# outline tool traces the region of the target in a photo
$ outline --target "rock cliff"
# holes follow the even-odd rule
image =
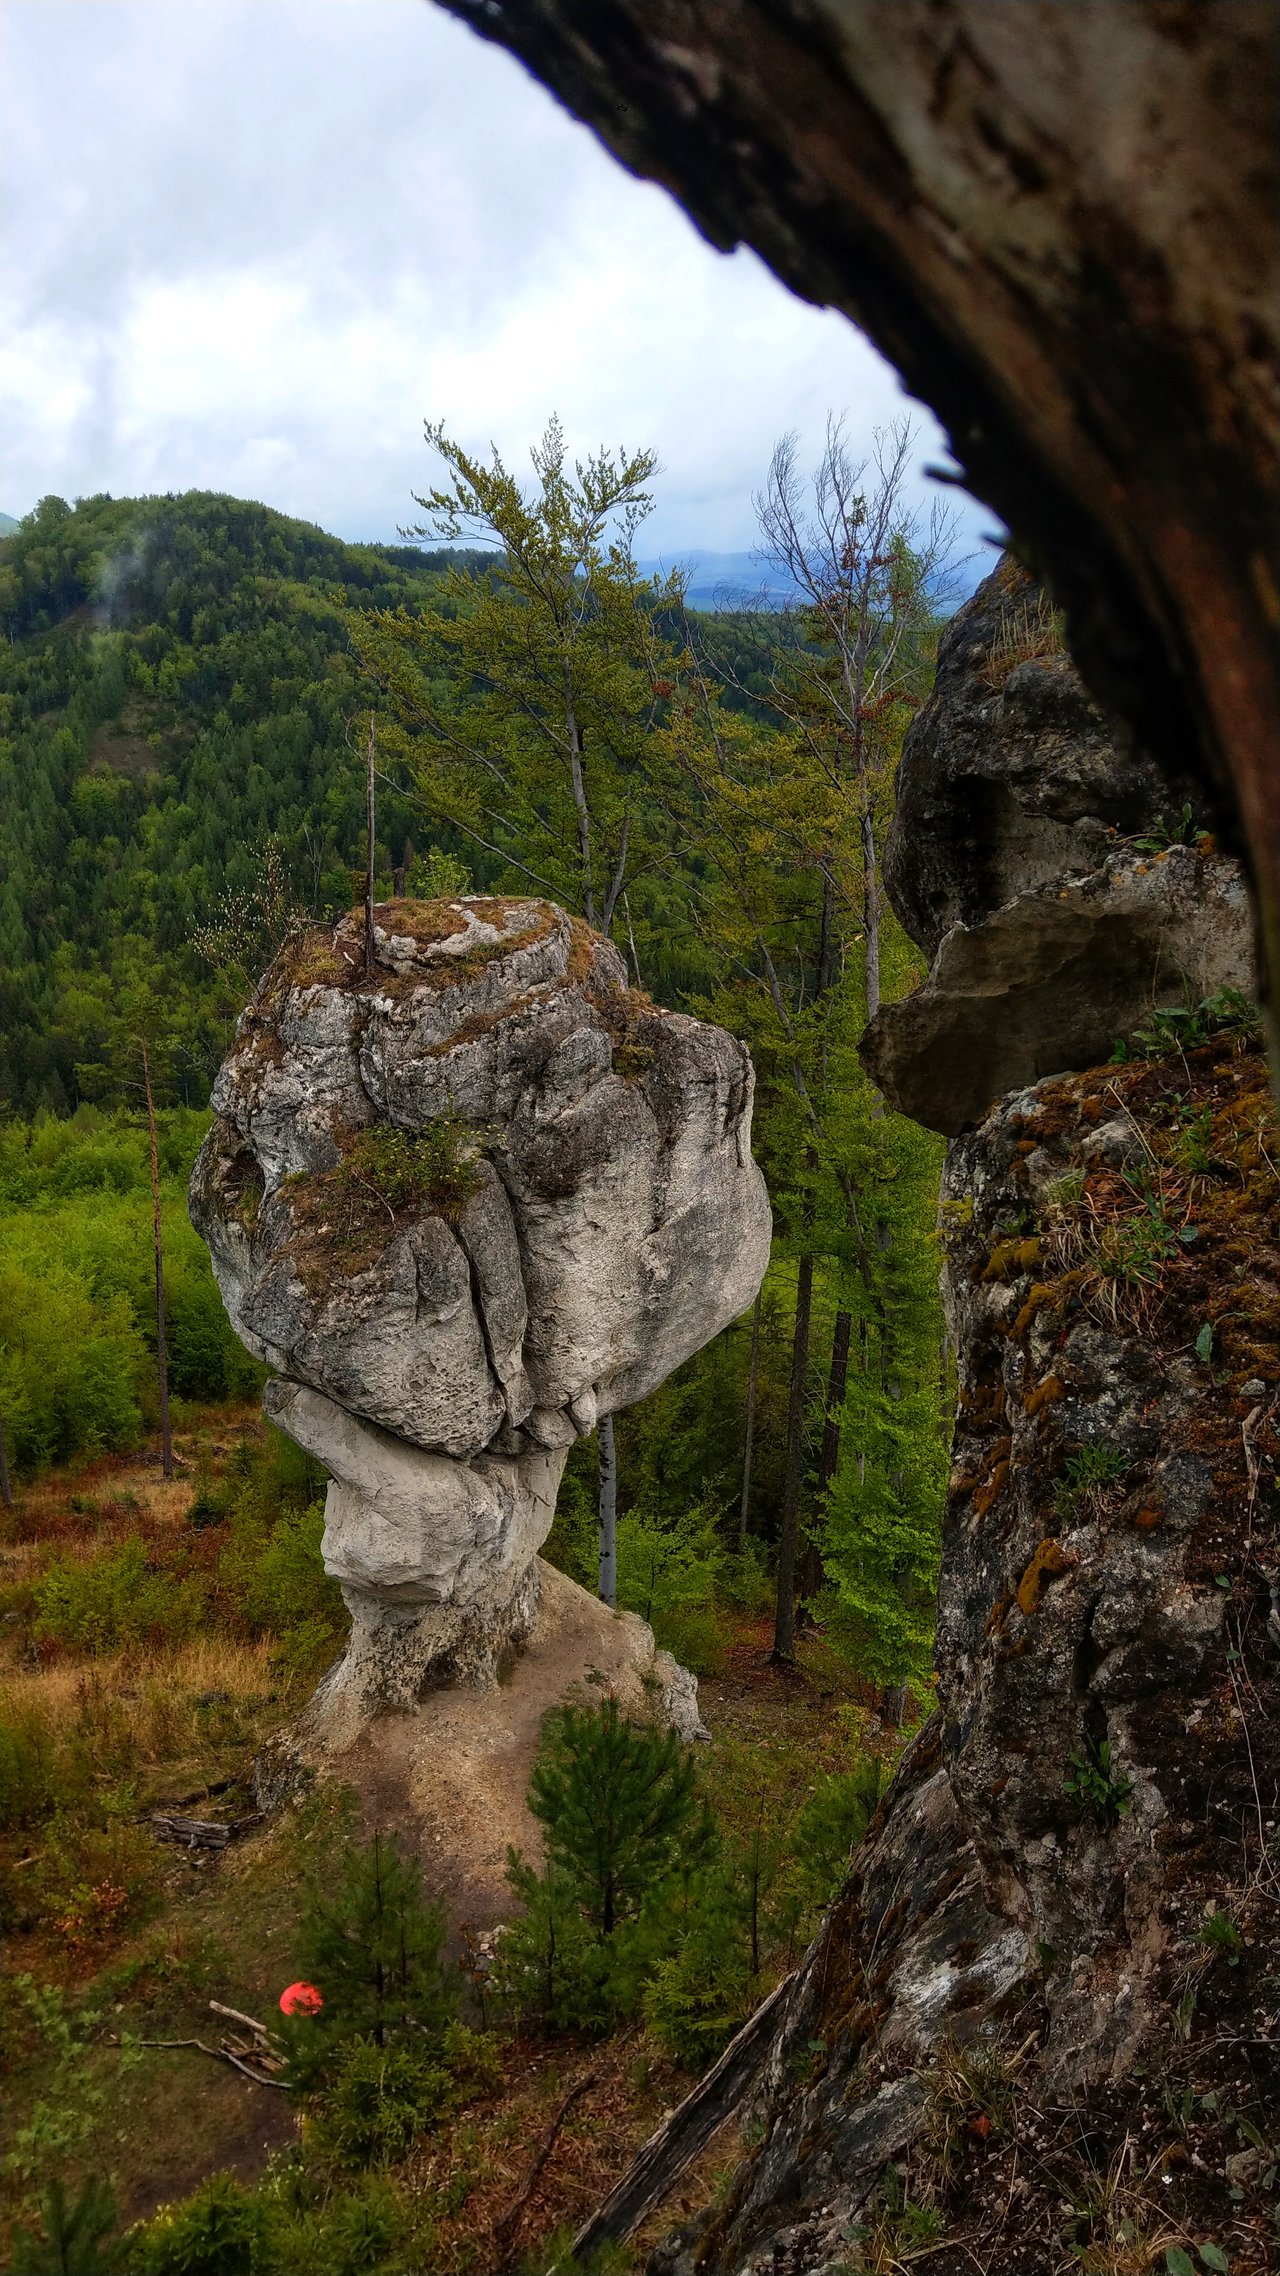
[[[906,736],[885,866],[886,887],[904,926],[934,960],[924,987],[880,1011],[863,1040],[863,1060],[893,1106],[952,1137],[1016,1085],[1095,1061],[1150,1027],[1153,1013],[1255,988],[1251,919],[1244,874],[1195,826],[1194,789],[1122,750],[1064,650],[1061,629],[1040,587],[1007,558],[955,615],[941,641],[935,689]]]
[[[754,2144],[719,2207],[656,2252],[651,2276],[834,2276],[911,2264],[1043,2276],[1065,2265],[1140,2272],[1203,2243],[1248,2271],[1271,2266],[1280,2078],[1280,1479],[1280,1142],[1260,1039],[1246,997],[1248,934],[1239,874],[1203,843],[1152,849],[1156,781],[1113,757],[1106,728],[1063,656],[1002,654],[1001,593],[1029,603],[1020,638],[1043,621],[1035,589],[1005,570],[957,618],[905,759],[888,881],[901,917],[935,958],[926,986],[875,1024],[868,1055],[897,1103],[952,1133],[940,1204],[943,1291],[960,1384],[937,1613],[937,1709],[915,1738],[789,1995],[751,2123]]]
[[[721,1030],[659,1009],[630,988],[612,946],[546,902],[473,898],[438,903],[392,902],[377,910],[375,969],[365,972],[362,925],[354,916],[291,941],[263,981],[214,1088],[215,1122],[195,1168],[190,1201],[237,1333],[274,1370],[266,1410],[330,1470],[323,1554],[353,1613],[352,1643],[325,1696],[331,1701],[407,1704],[444,1676],[483,1678],[529,1630],[537,1605],[537,1551],[550,1526],[568,1447],[600,1418],[641,1397],[751,1303],[767,1262],[771,1221],[762,1178],[749,1152],[753,1078],[746,1050]]]

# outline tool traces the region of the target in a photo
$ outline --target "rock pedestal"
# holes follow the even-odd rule
[[[212,1095],[216,1119],[192,1175],[191,1207],[237,1333],[274,1371],[266,1411],[330,1471],[323,1553],[353,1615],[352,1643],[325,1696],[405,1706],[441,1680],[485,1681],[528,1634],[537,1609],[536,1554],[550,1527],[568,1449],[602,1417],[642,1397],[751,1304],[767,1263],[771,1222],[763,1180],[749,1152],[753,1076],[746,1048],[721,1030],[659,1008],[633,989],[611,944],[547,902],[466,897],[452,902],[392,902],[377,909],[375,968],[366,972],[361,918],[307,931],[282,951],[243,1018]]]

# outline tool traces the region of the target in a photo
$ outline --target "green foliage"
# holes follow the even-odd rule
[[[295,1958],[302,1976],[318,1987],[325,2003],[319,2014],[285,2019],[291,2077],[300,2085],[311,2086],[331,2079],[353,2040],[367,2040],[379,2051],[402,2039],[429,2050],[440,2045],[454,2005],[455,1991],[443,1972],[444,1919],[439,1907],[424,1900],[417,1867],[401,1853],[393,1838],[377,1832],[369,1843],[349,1848],[336,1888],[329,1892],[312,1885],[295,1936]]]
[[[1073,1752],[1069,1758],[1070,1770],[1063,1782],[1063,1791],[1085,1808],[1090,1809],[1102,1823],[1113,1823],[1132,1810],[1132,1782],[1116,1763],[1110,1741],[1089,1738],[1083,1751]]]
[[[650,1516],[643,1508],[634,1508],[619,1521],[617,1537],[617,1604],[637,1613],[652,1626],[657,1643],[699,1674],[718,1673],[722,1650],[722,1629],[716,1608],[729,1563],[711,1509],[695,1506],[667,1521]]]
[[[1240,1930],[1227,1912],[1215,1907],[1203,1920],[1198,1931],[1198,1940],[1213,1957],[1225,1959],[1230,1966],[1238,1965],[1244,1949],[1244,1939]]]
[[[638,577],[632,555],[634,536],[652,506],[647,486],[657,465],[652,452],[601,453],[570,467],[560,424],[554,418],[532,453],[535,483],[524,491],[495,452],[489,465],[470,457],[436,425],[426,437],[445,465],[444,486],[418,498],[428,518],[419,535],[475,537],[496,548],[488,569],[459,569],[445,582],[446,609],[369,611],[358,619],[355,636],[364,664],[388,690],[395,723],[394,749],[412,768],[434,820],[503,861],[502,884],[519,892],[534,884],[609,931],[631,873],[655,857],[659,815],[637,792],[656,712],[663,661],[677,652],[658,631],[658,614],[680,604],[678,580],[661,586]]]
[[[201,1625],[208,1599],[205,1584],[194,1576],[184,1579],[167,1569],[151,1570],[144,1541],[135,1536],[95,1558],[56,1558],[34,1587],[37,1638],[80,1653],[99,1654],[113,1652],[149,1641],[179,1642],[195,1633]]]
[[[1112,1051],[1112,1061],[1123,1062],[1136,1057],[1152,1057],[1195,1049],[1217,1034],[1225,1032],[1256,1037],[1261,1026],[1257,1004],[1237,988],[1227,987],[1198,1002],[1155,1010],[1146,1027],[1136,1032],[1130,1044],[1118,1040]]]
[[[123,2255],[122,2241],[113,2236],[116,2218],[113,2194],[107,2181],[91,2175],[74,2199],[70,2199],[62,2182],[55,2179],[44,2193],[41,2205],[43,2236],[21,2229],[14,2238],[9,2276],[105,2276],[121,2267]]]
[[[340,2168],[357,2169],[400,2162],[420,2135],[435,2128],[500,2079],[501,2063],[496,2040],[451,2023],[438,2043],[429,2045],[401,2036],[379,2044],[375,2038],[357,2037],[340,2045],[322,2091],[312,2105],[312,2135],[317,2144]]]
[[[671,1730],[646,1729],[626,1723],[611,1695],[599,1706],[561,1708],[550,1716],[530,1785],[528,1806],[544,1827],[548,1864],[571,1879],[587,1917],[602,1936],[609,1937],[619,1922],[636,1916],[647,1891],[669,1871],[679,1849],[690,1842],[700,1818],[692,1763]]]
[[[831,1903],[845,1876],[851,1851],[862,1837],[879,1802],[883,1786],[883,1768],[878,1758],[868,1757],[849,1772],[830,1775],[819,1784],[798,1815],[791,1836],[792,1863],[789,1877],[807,1918],[819,1914]]]
[[[45,500],[3,547],[0,588],[0,829],[7,855],[0,895],[0,1112],[67,1114],[85,1094],[77,1069],[107,1064],[106,1038],[127,999],[153,1007],[165,1098],[202,1104],[244,994],[278,937],[279,904],[303,905],[315,916],[350,904],[349,874],[363,856],[364,790],[347,741],[347,723],[364,694],[347,627],[352,608],[392,608],[437,597],[446,560],[405,548],[351,547],[256,504],[198,492],[170,498]],[[413,859],[414,811],[392,789],[382,789],[379,812],[379,874]],[[209,966],[192,936],[221,930],[229,938]]]
[[[131,2260],[138,2276],[261,2276],[269,2266],[269,2208],[258,2193],[224,2173],[212,2176],[184,2204],[167,2207],[131,2241]]]
[[[1068,1520],[1093,1503],[1101,1493],[1125,1477],[1130,1466],[1128,1457],[1120,1447],[1107,1441],[1089,1441],[1075,1448],[1067,1457],[1063,1476],[1055,1487],[1054,1501],[1055,1511],[1059,1518]]]
[[[344,1199],[358,1203],[371,1199],[393,1217],[399,1212],[428,1207],[446,1216],[458,1212],[478,1189],[481,1175],[465,1151],[462,1125],[444,1116],[414,1134],[382,1123],[361,1131],[345,1148],[339,1165],[330,1175],[330,1183]]]
[[[125,1448],[137,1443],[154,1399],[155,1339],[150,1190],[145,1125],[136,1115],[88,1109],[66,1122],[0,1125],[0,1400],[11,1467],[19,1477],[71,1456]],[[230,1329],[204,1248],[186,1216],[185,1188],[208,1118],[176,1109],[159,1117],[170,1383],[175,1394],[196,1400],[252,1396],[264,1373],[247,1355]]]

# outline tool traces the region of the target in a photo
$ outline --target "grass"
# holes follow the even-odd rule
[[[166,1483],[149,1452],[84,1460],[21,1491],[0,1548],[0,1877],[9,1895],[9,1979],[0,2015],[9,2077],[9,2123],[0,2170],[0,2213],[28,2224],[51,2180],[74,2196],[94,2176],[109,2176],[121,2220],[136,2220],[224,2171],[237,2189],[319,2193],[339,2209],[366,2185],[339,2171],[318,2130],[302,2141],[292,2100],[175,2041],[217,2039],[210,1998],[269,2020],[282,1987],[298,1973],[290,1946],[309,1874],[331,1879],[353,1830],[352,1800],[328,1784],[219,1852],[184,1852],[154,1840],[147,1813],[162,1806],[249,1822],[251,1757],[307,1696],[326,1650],[307,1643],[307,1587],[321,1587],[315,1541],[297,1538],[320,1481],[248,1408],[188,1414],[178,1438],[179,1477]],[[500,2234],[517,2260],[584,2216],[691,2079],[640,2023],[604,2040],[502,2038],[503,2083],[412,2147],[385,2184],[428,2237],[427,2263],[442,2276],[462,2276],[485,2264],[486,2239]],[[870,1749],[890,1764],[898,1737],[874,1729],[873,1695],[814,1631],[803,1634],[795,1670],[771,1669],[767,1620],[729,1613],[718,1674],[702,1690],[717,1744],[697,1751],[698,1769],[733,1844],[746,1847],[764,1826],[769,1846]],[[654,2236],[713,2183],[731,2146],[721,2139],[650,2227]],[[583,2085],[508,2239],[507,2227],[540,2141],[569,2093]],[[846,1820],[836,1811],[821,1832],[839,1862]],[[804,1937],[801,1890],[792,1904],[796,1956]],[[198,1624],[183,1610],[183,1588],[201,1591]]]

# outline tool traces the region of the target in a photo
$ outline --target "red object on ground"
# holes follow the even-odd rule
[[[317,2013],[324,2005],[323,1997],[315,1986],[300,1980],[288,1986],[279,1998],[279,2008],[286,2015]]]

